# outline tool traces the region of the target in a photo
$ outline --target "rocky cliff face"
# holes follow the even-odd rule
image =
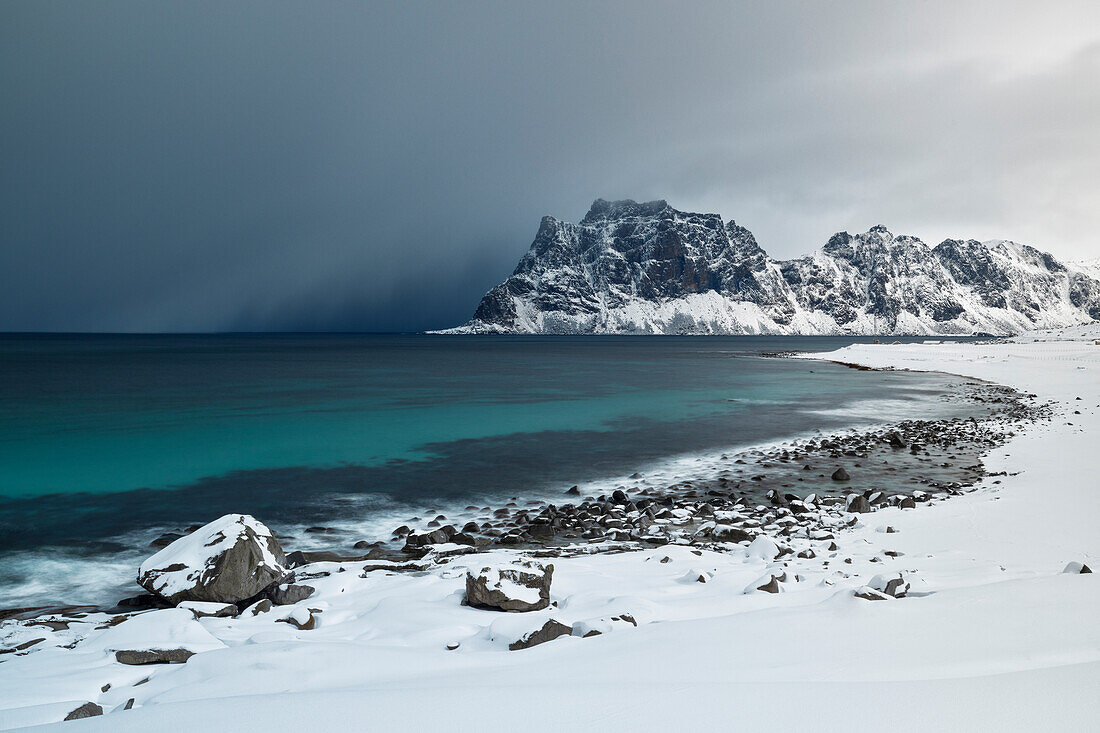
[[[863,234],[837,233],[816,253],[784,262],[770,258],[748,230],[717,215],[680,212],[664,202],[599,201],[577,225],[544,216],[534,241],[509,278],[485,295],[470,322],[454,331],[469,333],[856,334],[1003,334],[1031,328],[1057,327],[1100,319],[1100,266],[1064,264],[1032,247],[1004,241],[947,240],[932,248],[913,236],[896,236],[880,225]]]

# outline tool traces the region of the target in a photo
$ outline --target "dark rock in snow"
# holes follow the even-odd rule
[[[561,636],[572,634],[572,627],[561,623],[553,619],[549,619],[541,628],[526,635],[509,645],[509,650],[518,650],[530,648],[537,645],[551,641]]]
[[[711,536],[715,541],[724,542],[733,542],[752,541],[755,536],[740,528],[728,525],[717,525],[711,532]]]
[[[867,498],[859,494],[852,494],[847,498],[846,505],[846,511],[854,513],[867,513],[871,512],[871,505]]]
[[[116,661],[123,664],[134,665],[185,663],[195,652],[181,648],[175,649],[155,649],[121,650],[115,652]]]
[[[513,564],[485,567],[476,572],[467,570],[466,581],[466,603],[471,606],[484,609],[517,612],[540,610],[549,606],[550,587],[554,568],[552,564],[543,565],[532,560],[522,560]]]
[[[81,719],[103,715],[103,708],[99,705],[91,702],[87,702],[70,712],[63,720],[66,721]]]
[[[315,588],[308,585],[288,583],[273,586],[268,592],[268,596],[275,605],[292,605],[308,598],[314,594]]]

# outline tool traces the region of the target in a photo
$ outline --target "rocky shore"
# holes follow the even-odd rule
[[[421,572],[448,564],[455,557],[505,548],[541,559],[634,550],[677,543],[719,551],[733,544],[750,544],[762,536],[775,545],[775,557],[816,558],[821,542],[829,552],[836,533],[856,523],[858,515],[872,513],[883,507],[913,508],[919,503],[934,503],[962,493],[986,476],[981,457],[1013,436],[1022,425],[1049,418],[1050,406],[1037,403],[1034,395],[971,380],[957,397],[981,409],[983,416],[948,420],[908,420],[874,430],[852,430],[721,456],[724,466],[708,477],[651,487],[640,472],[607,495],[582,496],[578,486],[564,490],[561,504],[534,499],[522,505],[517,498],[502,506],[466,506],[467,520],[453,524],[441,513],[426,521],[416,516],[394,529],[390,541],[356,541],[347,549],[283,551],[281,543],[293,542],[293,538],[264,535],[278,561],[262,573],[237,591],[179,595],[152,584],[144,563],[137,579],[149,592],[121,599],[115,607],[70,606],[0,609],[0,620],[60,626],[92,613],[124,617],[138,611],[176,606],[181,601],[232,605],[240,612],[262,600],[284,606],[306,599],[313,589],[297,583],[329,572],[318,568],[331,563],[362,563],[362,571]],[[149,545],[155,549],[198,544],[204,527],[194,525],[156,537]],[[304,530],[310,535],[335,535],[337,531],[323,525]],[[32,646],[0,649],[0,655],[31,653]],[[242,583],[222,573],[214,577],[221,584]],[[211,608],[193,609],[197,613],[216,613]]]

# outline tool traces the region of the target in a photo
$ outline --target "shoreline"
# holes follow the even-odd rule
[[[191,620],[221,645],[182,664],[137,668],[104,665],[77,641],[112,633],[90,627],[110,620],[96,614],[63,630],[29,632],[74,644],[73,650],[37,645],[1,658],[0,672],[22,712],[0,710],[0,721],[49,722],[69,700],[96,700],[107,713],[87,729],[108,730],[127,722],[147,726],[177,714],[257,729],[276,723],[268,705],[332,728],[347,728],[350,712],[395,694],[447,702],[417,717],[442,725],[475,704],[456,696],[455,675],[475,674],[484,686],[506,685],[589,722],[589,726],[717,725],[730,719],[767,727],[806,724],[806,711],[781,704],[792,696],[812,701],[818,728],[844,729],[855,714],[905,731],[941,724],[1023,727],[1052,721],[1064,728],[1082,727],[1100,710],[1089,692],[1100,679],[1100,638],[1083,611],[1100,601],[1100,588],[1091,576],[1061,574],[1066,561],[1095,561],[1093,518],[1100,506],[1087,430],[1098,427],[1096,377],[1087,370],[1100,364],[1100,346],[1067,348],[1068,361],[1032,362],[1029,347],[1017,343],[856,347],[811,358],[850,358],[863,366],[945,371],[1038,395],[1053,419],[1027,423],[990,446],[970,487],[945,501],[920,502],[914,510],[886,504],[869,513],[843,512],[822,500],[808,513],[769,503],[713,510],[785,521],[759,526],[777,532],[774,554],[750,543],[669,543],[615,553],[556,554],[551,609],[505,615],[461,606],[460,582],[468,568],[541,551],[515,546],[450,556],[445,563],[407,573],[355,563],[318,562],[304,580],[318,589],[310,600],[252,617]],[[510,653],[507,646],[551,618],[573,627],[573,636]],[[876,577],[898,574],[910,588],[905,596],[870,601]],[[605,696],[609,679],[623,704],[598,723],[582,715]],[[301,606],[317,610],[317,629],[297,632],[278,620]],[[526,706],[500,701],[491,708],[493,725],[527,720]],[[676,685],[673,669],[704,671],[703,698]],[[245,677],[235,694],[203,681],[213,674]],[[830,520],[833,539],[812,537],[811,513]],[[922,690],[919,708],[900,703],[897,695]],[[374,722],[397,725],[400,719],[383,710]],[[848,465],[866,460],[836,448]],[[63,674],[64,658],[86,671]],[[1036,346],[1036,360],[1061,346]],[[740,517],[714,514],[715,526]],[[129,697],[138,698],[133,710],[120,712]],[[928,425],[950,441],[944,425]],[[15,679],[14,664],[30,679]]]
[[[473,506],[428,520],[415,515],[393,530],[388,541],[333,537],[348,533],[327,525],[304,526],[296,535],[275,535],[286,544],[291,567],[297,571],[316,563],[387,563],[409,572],[441,567],[460,555],[508,550],[546,559],[597,553],[638,551],[666,544],[687,544],[721,550],[726,537],[790,536],[789,528],[773,524],[781,516],[799,515],[804,533],[840,529],[839,516],[847,513],[846,498],[855,491],[868,500],[868,513],[884,506],[898,506],[907,497],[924,504],[964,493],[987,475],[980,459],[1005,439],[1005,426],[1043,419],[1045,410],[1026,395],[995,383],[955,374],[967,381],[942,398],[973,403],[998,403],[1003,406],[979,417],[928,419],[917,418],[870,427],[854,427],[828,433],[814,429],[793,437],[710,454],[669,457],[661,465],[698,461],[712,464],[693,473],[665,474],[660,489],[641,473],[591,481],[588,486],[606,485],[606,494],[582,494],[575,485],[559,498],[515,497],[500,505]],[[116,605],[53,603],[0,609],[0,619],[24,620],[74,613],[123,615],[167,606],[141,592],[121,597]],[[143,550],[136,548],[129,554],[149,556],[196,526],[163,532]],[[829,475],[842,466],[855,471],[856,477],[834,482]],[[906,435],[904,446],[890,446],[889,435]],[[807,495],[818,498],[808,506],[803,502]],[[792,353],[778,358],[803,358]],[[869,368],[833,361],[852,368]],[[715,538],[712,525],[721,525]]]

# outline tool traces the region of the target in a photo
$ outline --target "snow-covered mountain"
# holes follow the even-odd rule
[[[477,333],[830,334],[1000,334],[1100,320],[1100,270],[1095,263],[1065,264],[1034,248],[1007,241],[947,240],[932,248],[916,237],[894,235],[881,225],[861,234],[837,233],[815,253],[787,261],[771,259],[748,230],[715,214],[682,213],[662,201],[645,202],[596,200],[580,224],[544,217],[532,245],[509,278],[484,296],[471,321],[451,332]]]

